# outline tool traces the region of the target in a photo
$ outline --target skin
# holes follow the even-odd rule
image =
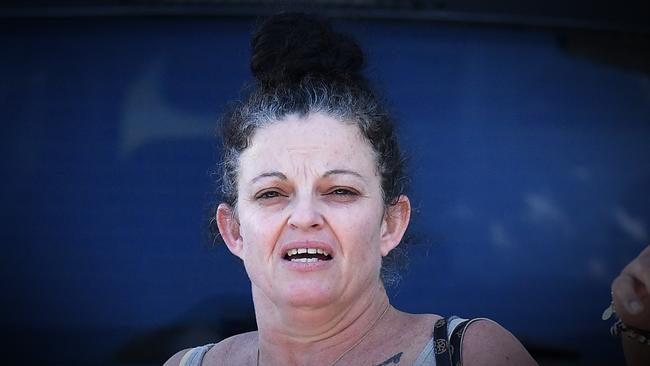
[[[612,283],[612,294],[616,312],[620,319],[627,325],[650,332],[650,246],[647,247],[623,269],[621,273]],[[626,359],[628,365],[633,366],[650,365],[650,347],[643,345],[623,335],[621,338]]]
[[[240,158],[237,208],[221,204],[216,212],[220,232],[230,251],[242,260],[250,279],[259,331],[236,336],[221,342],[206,354],[204,365],[254,365],[260,350],[260,365],[329,365],[343,355],[338,364],[373,365],[412,365],[429,340],[438,315],[405,313],[391,307],[379,276],[382,258],[399,244],[409,223],[411,208],[408,198],[402,195],[396,204],[386,207],[383,201],[375,154],[354,124],[347,124],[322,114],[313,114],[303,118],[291,116],[258,130]],[[515,337],[496,323],[480,320],[467,329],[463,351],[464,365],[536,365],[534,361]],[[284,258],[287,246],[296,243],[318,242],[327,247],[332,259],[315,270],[292,267]],[[165,365],[177,365],[185,350],[172,357]]]

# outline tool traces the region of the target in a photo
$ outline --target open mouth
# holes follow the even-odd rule
[[[320,261],[327,261],[332,259],[330,254],[322,249],[310,248],[295,248],[287,251],[283,259],[293,262],[306,263],[312,263]]]

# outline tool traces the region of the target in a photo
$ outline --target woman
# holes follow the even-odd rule
[[[178,352],[165,365],[437,365],[458,364],[460,355],[464,365],[533,365],[537,364],[516,338],[496,323],[486,320],[465,321],[459,318],[443,319],[440,315],[404,313],[391,306],[383,284],[409,221],[412,206],[404,192],[404,167],[390,118],[362,74],[363,55],[354,41],[331,30],[327,24],[309,16],[285,14],[273,17],[264,23],[253,39],[252,70],[257,80],[256,89],[223,119],[224,159],[223,191],[226,201],[217,208],[216,220],[221,235],[229,250],[242,260],[251,281],[258,331],[235,336],[216,344]]]

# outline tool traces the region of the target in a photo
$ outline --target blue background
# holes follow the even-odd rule
[[[247,18],[144,18],[5,19],[0,26],[0,118],[2,125],[0,164],[1,240],[2,311],[0,317],[9,364],[21,358],[24,364],[158,364],[180,348],[216,340],[228,334],[254,328],[249,282],[241,265],[223,246],[212,244],[206,226],[217,199],[214,172],[219,160],[215,125],[227,102],[237,98],[248,80],[248,46],[255,22]],[[622,363],[617,341],[608,337],[609,324],[599,319],[609,300],[610,281],[650,240],[650,78],[645,74],[566,53],[555,30],[441,25],[423,22],[357,21],[337,21],[339,28],[355,35],[368,54],[368,74],[384,93],[397,119],[402,143],[409,157],[415,215],[411,228],[410,266],[399,286],[390,290],[393,303],[403,311],[490,317],[502,323],[524,342],[543,364],[615,364]]]

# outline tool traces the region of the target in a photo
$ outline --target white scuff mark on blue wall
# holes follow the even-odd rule
[[[490,237],[492,242],[496,247],[504,249],[513,247],[513,242],[511,234],[507,230],[504,225],[499,222],[493,222],[489,225],[489,229]]]
[[[645,223],[642,218],[635,217],[628,212],[624,208],[619,207],[614,210],[613,216],[619,228],[629,237],[635,241],[641,243],[646,243],[649,241],[647,225]]]
[[[149,144],[163,141],[200,138],[213,139],[216,122],[209,116],[202,116],[188,113],[173,107],[163,99],[163,86],[162,79],[164,70],[162,61],[155,61],[142,74],[140,78],[134,81],[126,93],[120,126],[119,154],[124,158],[143,146]]]
[[[454,219],[462,221],[466,221],[474,219],[476,215],[475,211],[468,205],[464,203],[458,203],[453,205],[448,212],[448,215]]]
[[[558,224],[568,227],[569,223],[568,217],[555,201],[550,197],[536,193],[530,193],[525,195],[524,199],[526,216],[535,223]]]

